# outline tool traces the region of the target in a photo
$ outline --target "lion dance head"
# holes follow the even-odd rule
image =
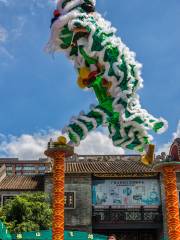
[[[95,11],[95,8],[96,0],[59,0],[57,4],[57,8],[59,11],[59,12],[63,14],[64,13],[70,12],[72,10],[76,8],[80,8],[86,12],[91,12]]]

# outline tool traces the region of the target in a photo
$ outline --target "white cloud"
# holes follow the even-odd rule
[[[5,47],[1,46],[0,47],[0,56],[4,56],[4,57],[9,59],[12,60],[14,59],[14,57]],[[1,63],[2,65],[2,62]]]
[[[174,133],[173,134],[173,140],[177,138],[180,138],[180,120],[179,120],[176,132]]]
[[[11,61],[14,57],[6,48],[4,45],[6,43],[8,36],[8,32],[4,27],[0,25],[0,57],[5,57],[5,59],[11,59]],[[5,63],[2,61],[2,58],[0,63],[2,67],[3,64]],[[0,1],[1,3],[1,0]]]
[[[26,17],[24,16],[17,16],[16,20],[17,24],[16,22],[16,27],[11,30],[11,34],[14,40],[15,39],[16,39],[20,37],[23,33],[22,33],[24,26],[26,22]]]
[[[43,154],[49,140],[51,138],[56,139],[60,134],[60,132],[56,130],[51,130],[47,131],[43,131],[36,133],[32,135],[28,134],[24,134],[18,137],[14,136],[5,136],[0,133],[0,157],[15,157],[21,159],[21,160],[26,159],[38,159],[45,156]],[[111,141],[104,133],[98,132],[93,132],[83,141],[82,141],[81,145],[75,149],[75,152],[79,154],[122,154],[125,152],[121,148],[117,148],[112,145]]]
[[[7,39],[8,35],[8,33],[6,29],[0,25],[0,43],[4,43]]]
[[[114,147],[111,140],[105,133],[97,132],[91,132],[84,141],[82,141],[80,146],[76,149],[76,152],[79,154],[117,154],[124,154],[124,150],[123,149],[118,147]]]
[[[9,1],[7,0],[0,0],[0,3],[2,3],[6,5],[10,4],[9,3]]]
[[[157,154],[161,154],[159,153],[164,152],[168,154],[169,152],[170,147],[172,144],[174,140],[174,139],[179,138],[180,138],[180,119],[177,126],[176,133],[175,131],[172,135],[172,137],[171,141],[168,141],[170,142],[164,144],[158,148]]]
[[[11,153],[13,153],[13,155],[27,157],[30,153],[34,158],[34,153],[36,154],[41,152],[42,139],[40,142],[37,138],[37,136],[22,135],[19,139],[15,137],[13,137],[11,138],[11,142],[6,145],[6,149]]]
[[[40,157],[44,157],[43,153],[46,148],[47,144],[47,143],[51,137],[57,137],[59,133],[57,131],[53,130],[48,130],[50,131],[42,131],[38,133],[36,133],[32,135],[28,134],[24,134],[18,137],[14,136],[7,136],[7,137],[3,135],[0,136],[1,138],[0,149],[1,157],[17,157],[20,159],[37,159]]]

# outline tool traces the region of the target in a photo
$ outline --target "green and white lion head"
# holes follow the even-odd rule
[[[58,0],[57,5],[58,10],[62,13],[65,12],[69,12],[73,9],[78,7],[82,7],[82,10],[83,8],[85,12],[92,12],[94,10],[96,2],[96,0]]]

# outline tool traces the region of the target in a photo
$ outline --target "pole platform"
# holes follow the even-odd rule
[[[64,193],[65,173],[65,158],[68,157],[72,156],[74,153],[74,148],[66,144],[59,144],[55,142],[53,143],[48,143],[48,148],[45,152],[45,155],[53,159],[54,160],[53,169],[53,209],[52,230],[52,239],[55,240],[64,240]]]

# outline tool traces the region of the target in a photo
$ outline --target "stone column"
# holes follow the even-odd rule
[[[180,222],[178,196],[177,188],[176,175],[176,167],[172,165],[170,166],[166,165],[168,166],[164,166],[162,170],[163,172],[163,177],[165,189],[166,203],[166,213],[168,232],[169,240],[180,240]]]
[[[176,138],[178,139],[175,139],[171,146],[169,151],[169,155],[168,155],[164,152],[160,155],[156,157],[157,162],[154,166],[155,169],[162,173],[163,177],[164,190],[165,194],[165,200],[166,222],[168,234],[168,239],[171,240],[180,240],[180,222],[179,207],[178,198],[177,183],[176,172],[180,170],[180,138]]]
[[[64,181],[65,177],[64,168],[65,157],[67,157],[73,155],[73,148],[67,145],[59,143],[60,142],[54,142],[56,143],[51,143],[48,148],[45,152],[46,155],[54,160],[53,167],[53,212],[52,233],[52,239],[55,240],[64,240]]]
[[[163,177],[163,181],[165,196],[165,205],[166,219],[165,217],[166,222],[168,237],[169,240],[180,240],[180,221],[179,210],[178,195],[177,186],[176,175],[176,171],[180,169],[180,162],[170,161],[168,158],[163,161],[158,163],[154,166],[155,169],[161,172],[162,172]]]

